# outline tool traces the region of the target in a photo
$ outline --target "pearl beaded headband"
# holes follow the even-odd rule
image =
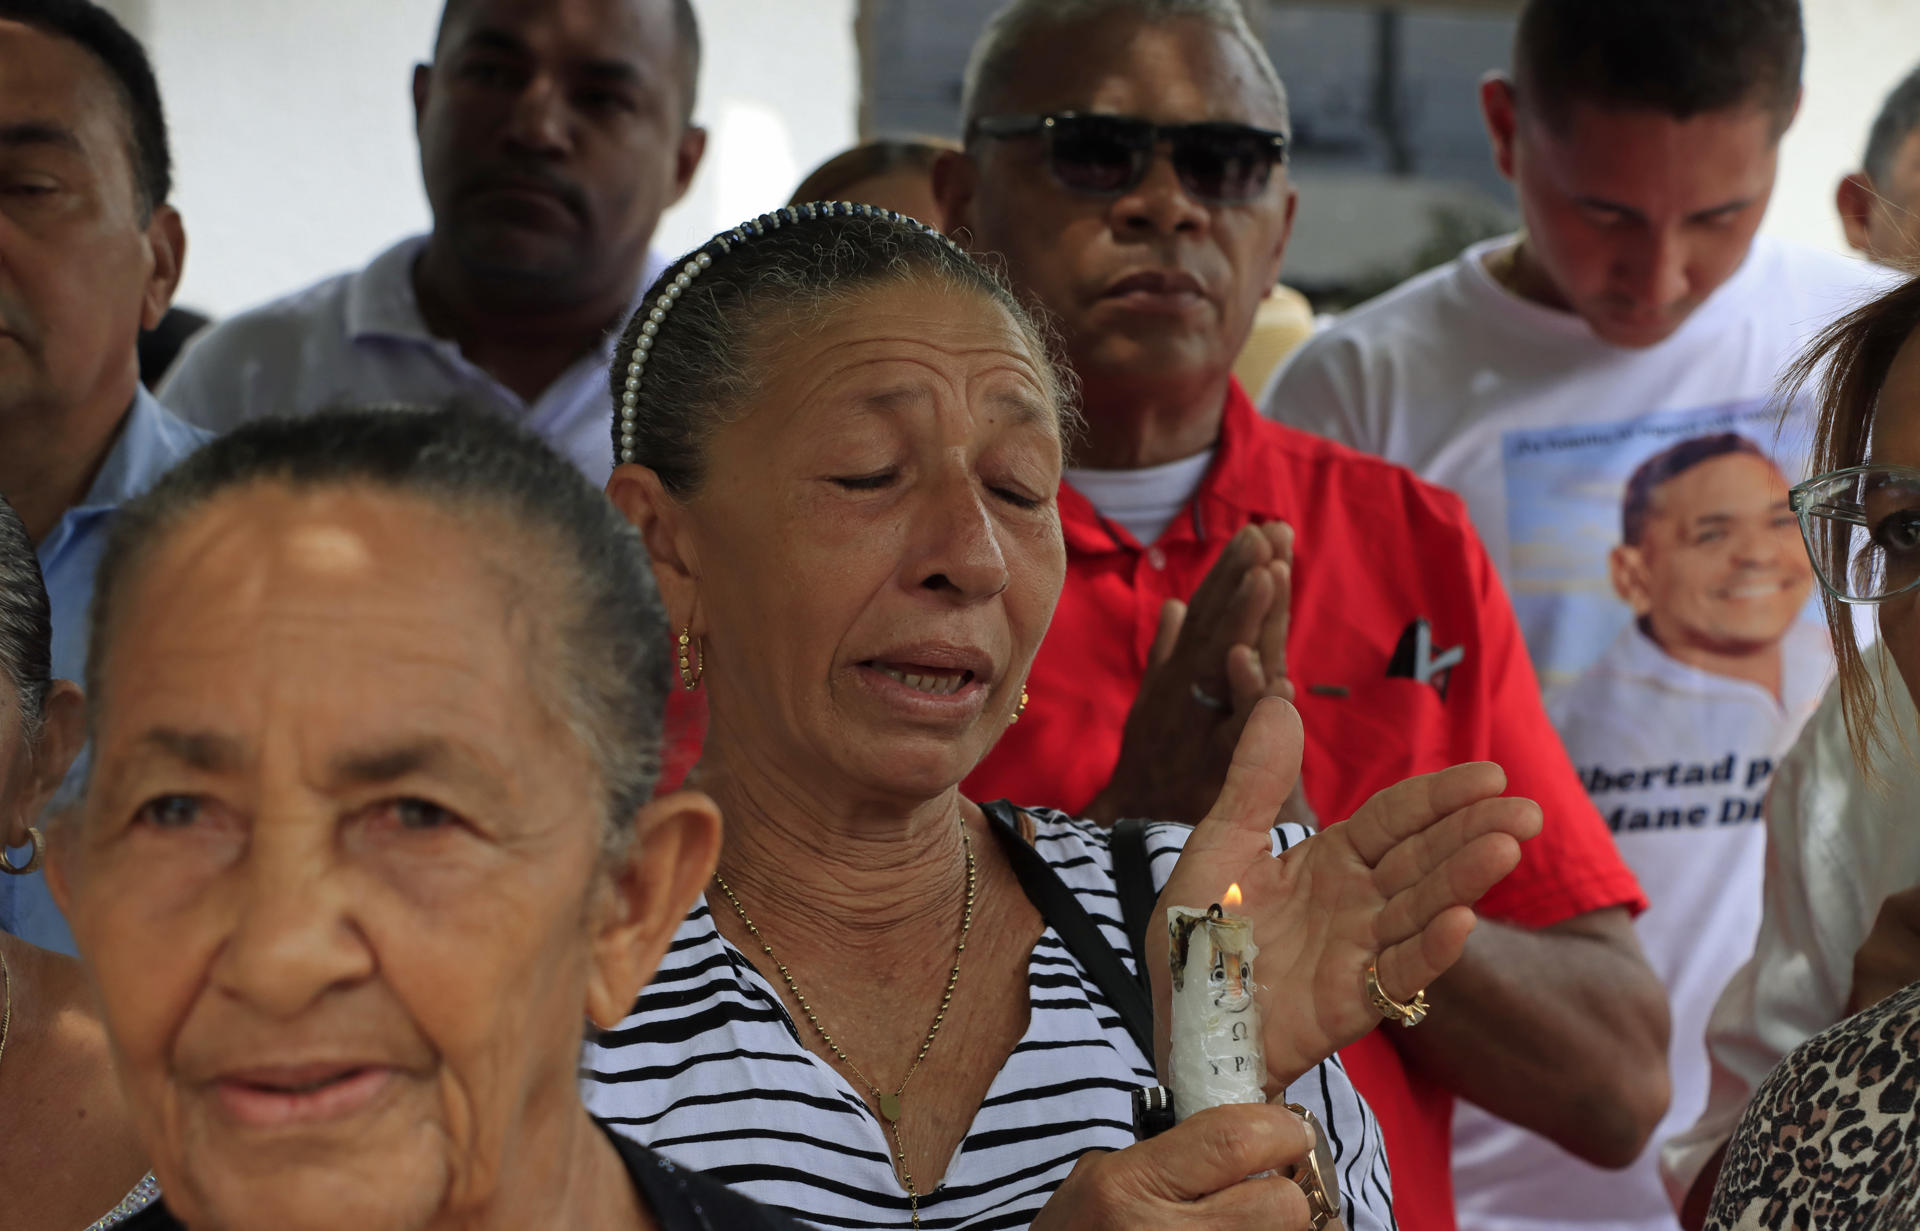
[[[717,254],[723,256],[751,239],[767,235],[785,225],[833,217],[855,217],[909,224],[938,237],[957,253],[966,254],[950,239],[918,220],[884,208],[841,201],[810,203],[763,214],[711,239],[689,258],[653,301],[629,354],[618,416],[618,461],[623,464],[635,462],[634,435],[641,378],[656,338],[669,310],[699,275],[711,267]]]

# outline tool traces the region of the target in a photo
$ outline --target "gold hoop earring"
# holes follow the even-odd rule
[[[693,646],[690,623],[678,636],[678,667],[681,680],[685,689],[691,691],[696,689],[704,675],[704,644]],[[697,662],[692,659],[697,655]]]
[[[1028,707],[1029,701],[1028,691],[1023,683],[1021,690],[1019,701],[1015,712],[1009,720],[1009,724],[1017,723]]]
[[[4,848],[0,848],[0,873],[19,876],[34,873],[43,862],[45,850],[45,837],[38,828],[28,826],[27,835],[32,852],[26,864],[22,866],[14,866],[8,858]]]

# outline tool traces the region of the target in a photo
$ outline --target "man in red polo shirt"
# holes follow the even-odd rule
[[[966,793],[1094,815],[1198,819],[1218,789],[1225,756],[1254,702],[1271,692],[1294,697],[1307,727],[1304,794],[1321,819],[1337,822],[1384,785],[1461,760],[1492,759],[1546,812],[1546,832],[1525,847],[1522,867],[1487,896],[1467,955],[1431,992],[1435,1013],[1419,1029],[1375,1032],[1344,1055],[1383,1126],[1404,1228],[1452,1228],[1448,1132],[1453,1096],[1465,1097],[1596,1162],[1619,1166],[1635,1157],[1667,1104],[1665,994],[1640,953],[1628,917],[1644,903],[1551,728],[1507,599],[1458,499],[1397,467],[1261,419],[1230,373],[1259,301],[1276,280],[1294,209],[1284,166],[1285,92],[1236,5],[1124,0],[1062,9],[1054,0],[1013,0],[984,33],[967,76],[967,149],[936,166],[936,188],[951,229],[980,252],[1001,254],[1018,289],[1050,308],[1082,387],[1086,424],[1060,497],[1070,563],[1065,592],[1028,684],[1031,707],[964,786]]]

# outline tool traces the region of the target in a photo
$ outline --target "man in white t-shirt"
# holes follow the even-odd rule
[[[1679,439],[1733,431],[1785,448],[1789,474],[1800,433],[1779,434],[1770,401],[1777,376],[1819,328],[1867,296],[1879,280],[1864,264],[1755,237],[1773,187],[1779,141],[1798,105],[1804,39],[1797,0],[1530,0],[1519,21],[1513,77],[1490,77],[1480,96],[1500,170],[1514,182],[1526,231],[1488,243],[1364,306],[1307,344],[1280,377],[1264,408],[1271,417],[1382,455],[1460,493],[1509,588],[1539,674],[1549,690],[1575,682],[1632,622],[1610,594],[1620,486],[1645,458]],[[1674,1225],[1651,1148],[1624,1173],[1601,1172],[1496,1119],[1463,1107],[1455,1120],[1455,1178],[1463,1227],[1502,1231],[1553,1227],[1645,1231]],[[1705,1101],[1706,1066],[1698,1038],[1675,1037],[1671,1125],[1689,1124]],[[1702,941],[1684,927],[1667,928],[1659,896],[1637,930],[1656,969],[1680,969]],[[1720,851],[1688,886],[1691,894],[1757,902],[1761,870],[1729,880],[1720,873]],[[1735,793],[1759,794],[1744,776],[1792,737],[1769,724],[1755,746],[1736,749]],[[1717,989],[1669,989],[1704,1001],[1675,1005],[1678,1030],[1698,1030]],[[1714,722],[1721,681],[1703,678],[1697,722]],[[1708,838],[1738,847],[1753,842],[1750,825],[1717,825]],[[1584,764],[1634,765],[1632,747],[1584,753]],[[1681,871],[1664,862],[1635,872],[1668,882]]]
[[[431,63],[415,67],[412,90],[424,185],[434,218],[430,234],[403,239],[359,271],[334,277],[214,326],[191,341],[164,384],[163,397],[186,419],[217,432],[264,415],[303,414],[345,403],[442,403],[451,399],[496,410],[537,433],[599,485],[613,470],[609,371],[615,339],[662,263],[649,249],[660,215],[685,193],[705,148],[705,132],[691,122],[699,60],[699,34],[690,0],[446,0]]]

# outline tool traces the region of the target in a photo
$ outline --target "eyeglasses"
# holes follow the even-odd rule
[[[1920,468],[1869,463],[1814,477],[1790,489],[1788,506],[1798,518],[1807,549],[1823,588],[1842,603],[1877,604],[1920,587]]]
[[[984,117],[973,122],[969,134],[994,138],[1041,136],[1045,140],[1050,171],[1057,182],[1071,191],[1096,196],[1117,196],[1133,189],[1145,178],[1160,142],[1168,142],[1172,165],[1185,192],[1213,204],[1240,204],[1254,199],[1268,186],[1274,165],[1285,163],[1287,140],[1283,133],[1226,121],[1161,126],[1137,117],[1067,112],[1043,115]]]

